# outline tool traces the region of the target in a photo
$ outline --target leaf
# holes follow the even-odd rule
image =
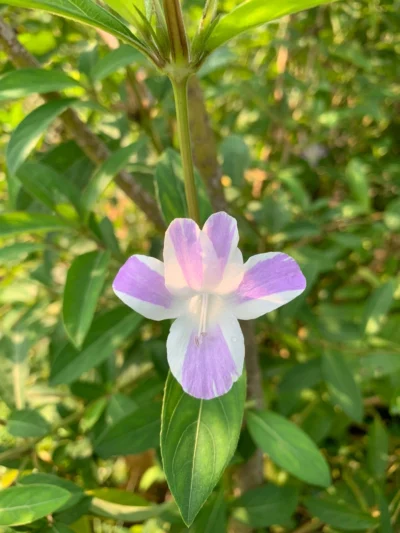
[[[0,525],[7,526],[13,526],[27,524],[52,513],[58,509],[69,499],[70,495],[67,491],[59,487],[39,484],[35,485],[13,487],[0,491]]]
[[[9,264],[14,261],[19,262],[24,261],[29,254],[34,252],[43,250],[45,248],[45,244],[32,242],[17,242],[0,248],[0,262],[8,263]]]
[[[77,380],[84,373],[100,364],[113,354],[118,347],[137,329],[143,319],[140,315],[135,314],[130,310],[124,307],[118,307],[102,314],[95,319],[87,336],[81,351],[79,351],[71,344],[66,345],[57,355],[52,365],[50,377],[50,385],[57,385],[62,383],[69,384]]]
[[[328,464],[312,440],[296,425],[278,414],[268,411],[249,411],[246,416],[251,437],[260,449],[269,455],[276,464],[296,477],[310,484],[326,487],[330,485],[331,481]]]
[[[314,7],[327,2],[323,0],[283,0],[280,2],[266,2],[266,0],[250,0],[241,4],[219,20],[206,43],[206,47],[209,53],[241,33],[293,13]]]
[[[121,455],[136,454],[158,446],[161,420],[161,405],[153,403],[134,412],[118,420],[103,432],[95,444],[95,452],[103,458]]]
[[[342,355],[338,352],[331,351],[323,353],[322,362],[322,373],[332,399],[334,404],[338,404],[349,417],[360,423],[363,418],[363,403],[361,390],[355,381],[350,369]]]
[[[182,164],[180,156],[173,149],[167,149],[160,158],[157,164],[154,178],[155,182],[157,199],[167,225],[175,218],[185,217],[187,213],[186,206],[183,171]],[[200,218],[203,223],[212,214],[212,208],[203,183],[199,174],[195,170],[195,179],[199,202]]]
[[[224,498],[224,494],[221,489],[219,492],[212,495],[200,511],[192,525],[189,529],[189,533],[198,533],[221,532],[227,531],[227,507]]]
[[[140,522],[158,516],[170,507],[170,502],[158,505],[138,505],[134,506],[128,505],[123,505],[106,501],[96,497],[92,501],[90,509],[91,513],[99,517],[109,518],[123,522]]]
[[[368,434],[367,457],[367,463],[369,470],[374,477],[379,480],[383,480],[384,479],[389,457],[389,437],[385,427],[378,415],[370,426]]]
[[[313,516],[318,518],[323,522],[333,527],[339,528],[340,530],[361,531],[365,532],[369,528],[376,526],[379,522],[370,515],[350,506],[347,504],[316,497],[308,497],[304,499],[305,505]]]
[[[0,4],[5,4],[18,7],[41,10],[89,25],[90,26],[104,30],[132,46],[143,49],[143,44],[132,34],[128,28],[113,15],[91,0],[0,0]]]
[[[224,140],[220,148],[223,158],[223,163],[222,170],[223,174],[230,177],[234,186],[239,187],[243,186],[245,172],[249,167],[251,160],[250,151],[243,139],[237,135],[231,135]]]
[[[365,211],[369,211],[371,202],[369,194],[368,166],[360,159],[354,158],[349,161],[345,171],[346,181],[354,198],[363,209]]]
[[[107,403],[107,398],[99,398],[87,407],[80,421],[80,428],[83,433],[85,433],[94,427],[98,421],[105,410]]]
[[[13,132],[9,141],[6,152],[6,159],[8,170],[11,175],[15,175],[19,168],[29,155],[36,145],[41,136],[48,128],[53,121],[58,116],[69,107],[78,100],[72,98],[67,99],[53,100],[42,105],[34,110],[21,121]]]
[[[118,173],[126,166],[133,153],[137,151],[137,143],[134,143],[126,147],[121,148],[113,153],[105,162],[101,164],[89,182],[87,187],[83,194],[82,205],[87,215],[93,208],[100,196]]]
[[[10,434],[16,437],[28,438],[31,437],[44,437],[49,431],[50,427],[46,420],[42,417],[38,411],[30,409],[22,409],[13,411],[7,421],[7,428]]]
[[[100,81],[107,77],[114,72],[122,68],[139,63],[143,63],[143,56],[136,50],[130,46],[124,44],[108,53],[97,61],[91,70],[90,75],[93,81]]]
[[[400,358],[398,353],[377,352],[365,355],[356,360],[359,367],[359,372],[363,379],[379,378],[400,372]]]
[[[385,209],[384,216],[384,221],[387,227],[392,231],[400,231],[400,198],[396,198],[388,203]]]
[[[81,347],[91,325],[96,308],[98,300],[101,294],[108,271],[108,267],[110,258],[110,253],[106,251],[92,251],[75,258],[68,271],[64,292],[63,303],[63,319],[65,328],[71,340],[77,348]]]
[[[37,484],[59,487],[69,492],[70,497],[57,511],[58,513],[70,508],[75,505],[85,497],[83,490],[72,482],[66,479],[61,478],[55,475],[41,472],[37,472],[22,478],[19,483],[23,485],[39,485]]]
[[[28,68],[24,69],[20,69],[8,72],[0,77],[0,101],[12,99],[21,98],[36,93],[40,94],[55,91],[60,91],[68,88],[75,87],[79,85],[77,81],[71,78],[61,71],[53,70],[50,71],[37,68]]]
[[[61,202],[67,203],[70,202],[79,213],[80,205],[80,191],[71,181],[67,179],[52,168],[44,164],[36,162],[24,162],[17,172],[17,177],[24,187],[30,194],[52,210],[57,212],[57,205]]]
[[[389,507],[387,501],[383,492],[378,486],[374,485],[374,490],[376,498],[379,508],[380,512],[380,516],[379,533],[393,533],[393,528],[392,528],[390,512]]]
[[[18,212],[11,212],[13,213],[0,214],[0,237],[16,235],[28,233],[39,233],[53,231],[73,229],[67,223],[55,216],[36,213]]]
[[[298,497],[298,492],[296,488],[291,486],[285,486],[281,487],[273,484],[269,484],[255,488],[244,493],[243,495],[233,502],[232,514],[233,518],[245,524],[255,528],[259,528],[268,527],[274,525],[283,525],[287,523],[297,507]]]
[[[189,526],[211,493],[231,459],[236,448],[239,436],[242,420],[246,390],[246,381],[243,375],[226,395],[210,400],[198,400],[186,394],[170,373],[165,386],[161,434],[161,451],[164,469],[170,489],[177,503],[184,521]]]
[[[376,289],[369,298],[365,306],[362,327],[363,331],[368,335],[373,335],[378,333],[382,326],[385,318],[391,307],[395,288],[395,284],[394,280],[391,280]]]

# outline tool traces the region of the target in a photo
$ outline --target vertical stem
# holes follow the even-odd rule
[[[188,101],[188,76],[178,80],[171,79],[174,95],[176,110],[179,142],[181,153],[184,177],[185,189],[189,217],[200,224],[200,220],[197,193],[195,183],[190,131],[189,126]]]

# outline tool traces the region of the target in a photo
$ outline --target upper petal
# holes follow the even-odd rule
[[[227,393],[243,372],[244,350],[244,338],[237,319],[230,314],[225,314],[219,321],[207,330],[206,336],[202,337],[201,343],[197,342],[198,328],[188,316],[178,318],[172,325],[167,342],[167,352],[169,365],[172,373],[188,394],[200,399],[211,399]]]
[[[181,218],[173,220],[168,228],[165,236],[164,249],[165,277],[166,285],[171,292],[176,293],[180,293],[187,290],[198,291],[205,290],[215,285],[217,273],[216,268],[217,258],[214,249],[210,240],[204,232],[202,232],[198,226],[193,220]]]
[[[239,237],[236,219],[223,212],[219,212],[210,216],[203,228],[203,232],[207,234],[211,241],[215,250],[218,260],[218,267],[219,283],[215,290],[219,294],[226,294],[235,290],[241,282],[244,271],[242,254],[238,248]]]
[[[166,287],[164,277],[164,266],[162,262],[154,258],[141,255],[135,255],[130,257],[120,269],[113,283],[113,289],[116,295],[127,305],[147,318],[155,320],[159,320],[178,317],[181,311],[180,303],[170,292]]]
[[[274,310],[290,301],[303,292],[306,286],[306,280],[295,260],[284,253],[267,253],[254,256],[246,262],[244,276],[237,290],[231,295],[230,300],[233,307],[232,311],[237,318],[246,320],[255,318]]]

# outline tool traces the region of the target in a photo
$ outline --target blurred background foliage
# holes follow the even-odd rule
[[[243,35],[211,55],[198,73],[217,146],[221,185],[231,213],[238,218],[244,256],[279,249],[297,258],[308,280],[306,293],[287,306],[255,322],[266,407],[298,425],[322,451],[330,466],[333,483],[325,490],[307,483],[315,465],[303,458],[290,431],[271,435],[264,443],[264,484],[240,496],[235,476],[255,451],[254,432],[244,428],[234,457],[218,487],[190,529],[194,532],[253,531],[289,532],[400,531],[400,277],[400,169],[399,150],[400,124],[399,1],[373,0],[364,3],[356,0],[316,8]],[[13,501],[30,499],[29,483],[52,485],[60,503],[3,531],[175,533],[187,531],[169,494],[158,451],[162,392],[167,373],[165,346],[169,323],[151,323],[120,306],[110,288],[118,267],[132,252],[158,256],[162,248],[162,233],[121,189],[113,177],[124,168],[150,197],[161,203],[165,222],[185,213],[182,190],[171,86],[138,51],[117,44],[103,33],[51,15],[2,6],[0,16],[17,31],[18,40],[43,68],[52,73],[46,86],[34,88],[34,73],[30,71],[18,90],[8,88],[7,76],[22,65],[0,51],[0,158],[1,164],[0,337],[0,482],[3,489],[16,485]],[[59,89],[79,116],[115,156],[90,157],[73,137],[60,104],[30,116],[44,102],[39,93]],[[204,6],[202,0],[185,0],[184,7],[192,32]],[[210,202],[199,181],[206,214]],[[289,475],[298,459],[303,474]],[[239,2],[220,1],[221,12]],[[54,72],[70,76],[58,81]]]

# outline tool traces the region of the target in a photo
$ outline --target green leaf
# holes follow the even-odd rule
[[[16,262],[20,262],[24,261],[29,254],[34,252],[43,250],[45,247],[45,245],[41,243],[29,242],[26,243],[22,242],[17,242],[4,247],[0,248],[0,262],[9,263],[16,261]]]
[[[90,72],[90,75],[93,81],[100,81],[119,69],[132,65],[143,63],[143,55],[129,45],[122,45],[108,53],[97,61]]]
[[[222,170],[223,174],[230,177],[234,186],[239,187],[243,186],[244,180],[244,175],[250,164],[251,160],[250,152],[248,147],[244,141],[243,138],[237,135],[231,135],[224,140],[220,148],[223,158],[223,163]]]
[[[362,328],[367,335],[373,335],[379,332],[384,322],[385,318],[391,307],[395,288],[395,284],[394,280],[391,280],[376,289],[369,298],[365,306]]]
[[[137,150],[137,143],[134,143],[126,147],[121,148],[113,153],[95,172],[83,194],[82,205],[87,215],[93,208],[100,196],[112,181],[116,175],[125,167],[131,157]]]
[[[364,210],[369,211],[371,202],[369,194],[368,166],[360,159],[354,158],[349,161],[345,171],[346,181],[349,187],[353,197]]]
[[[206,43],[206,48],[210,52],[241,33],[293,13],[314,7],[328,2],[321,0],[283,0],[280,2],[266,2],[266,0],[250,0],[241,4],[219,20]]]
[[[313,516],[319,518],[322,522],[345,531],[365,531],[369,528],[376,526],[379,522],[370,515],[350,506],[347,504],[316,497],[307,497],[304,501],[305,505]]]
[[[38,233],[62,230],[66,230],[73,229],[67,223],[55,216],[36,213],[20,212],[13,212],[0,215],[0,237],[16,235],[28,233]]]
[[[107,398],[99,398],[87,407],[80,421],[80,428],[83,433],[85,433],[91,429],[98,421],[105,410],[108,402]]]
[[[161,420],[161,404],[150,404],[118,420],[104,431],[95,444],[95,451],[103,458],[108,458],[114,456],[140,453],[147,450],[158,446]]]
[[[38,484],[36,485],[13,487],[0,491],[0,525],[7,526],[13,526],[27,524],[52,513],[58,509],[69,499],[70,495],[67,491],[61,488],[47,485]]]
[[[18,7],[41,10],[89,25],[90,26],[104,30],[132,46],[143,49],[143,44],[132,34],[128,28],[113,15],[91,0],[0,0],[0,4],[5,4]]]
[[[287,486],[281,487],[273,484],[269,484],[255,488],[244,493],[243,495],[233,502],[233,508],[232,517],[245,524],[255,528],[259,528],[268,527],[274,525],[286,525],[297,506],[298,498],[298,492],[295,487]]]
[[[252,438],[259,448],[269,455],[276,464],[298,478],[310,484],[326,487],[330,485],[331,481],[328,464],[312,440],[296,425],[278,414],[268,411],[249,411],[246,416],[248,424],[248,428]]]
[[[157,164],[154,178],[155,182],[157,198],[166,223],[169,224],[173,219],[187,216],[182,162],[180,157],[173,149],[167,149],[160,158]],[[203,183],[199,174],[195,170],[195,179],[199,202],[200,218],[203,223],[212,214],[212,209]]]
[[[70,495],[70,498],[56,511],[61,512],[70,508],[86,497],[82,489],[69,480],[61,478],[55,475],[39,472],[23,477],[19,482],[22,485],[37,485],[39,484],[59,487],[67,491]]]
[[[53,70],[49,71],[37,68],[20,69],[8,72],[0,77],[0,101],[11,99],[21,98],[36,93],[42,94],[53,91],[60,91],[68,88],[75,87],[79,85],[77,81],[71,78],[61,71]]]
[[[123,522],[140,522],[160,515],[172,506],[168,503],[159,505],[138,505],[134,506],[128,505],[123,505],[116,503],[106,501],[96,497],[92,501],[90,508],[91,513],[99,517],[109,518]]]
[[[369,470],[374,477],[379,480],[383,480],[384,479],[389,457],[389,436],[383,423],[379,417],[375,417],[373,424],[370,426],[368,434],[367,457],[367,463]]]
[[[36,145],[42,135],[48,128],[53,121],[58,116],[69,107],[78,100],[72,98],[66,99],[54,100],[46,103],[37,108],[24,118],[18,125],[12,134],[6,150],[6,159],[8,170],[11,175],[15,175],[19,168],[29,155]]]
[[[357,359],[357,365],[359,365],[359,372],[364,379],[379,378],[400,372],[400,358],[398,353],[377,352],[368,354]]]
[[[334,404],[338,404],[348,416],[360,423],[363,418],[363,403],[361,390],[355,381],[350,369],[342,355],[338,352],[326,351],[322,358],[322,373],[332,399]]]
[[[242,421],[246,389],[245,377],[243,375],[226,395],[210,400],[199,400],[186,394],[176,380],[169,373],[165,389],[162,419],[161,440],[161,450],[164,469],[170,489],[177,503],[185,523],[189,526],[192,522],[212,491],[231,459],[236,448]]]
[[[41,163],[28,161],[22,164],[17,173],[17,177],[24,187],[30,194],[52,210],[57,212],[57,205],[61,202],[66,203],[70,202],[79,213],[80,203],[80,191],[72,182],[56,171],[53,168]]]
[[[81,347],[91,325],[96,308],[98,300],[101,294],[108,271],[108,267],[110,258],[110,253],[106,251],[92,251],[77,257],[73,262],[68,271],[64,292],[63,303],[63,319],[66,331],[74,344],[77,348]]]
[[[10,434],[16,437],[28,438],[31,437],[44,437],[49,431],[49,425],[46,420],[42,417],[38,411],[30,409],[22,409],[13,411],[7,421],[7,427]]]
[[[222,532],[227,531],[227,507],[224,500],[224,493],[221,489],[219,492],[212,495],[200,511],[192,525],[189,529],[190,533],[199,533]]]
[[[379,507],[380,513],[380,519],[379,530],[378,528],[379,533],[393,533],[393,528],[391,523],[391,519],[390,512],[387,500],[386,501],[385,495],[381,488],[374,484],[374,490],[377,502]]]
[[[400,198],[396,198],[388,203],[385,209],[384,216],[384,221],[387,227],[392,231],[400,231]]]
[[[78,351],[71,343],[66,346],[57,354],[51,369],[50,380],[50,385],[65,384],[69,384],[75,381],[90,369],[99,365],[109,357],[114,354],[115,350],[138,328],[143,319],[140,315],[134,314],[131,310],[124,307],[118,307],[102,314],[95,319],[83,345],[82,350]]]

